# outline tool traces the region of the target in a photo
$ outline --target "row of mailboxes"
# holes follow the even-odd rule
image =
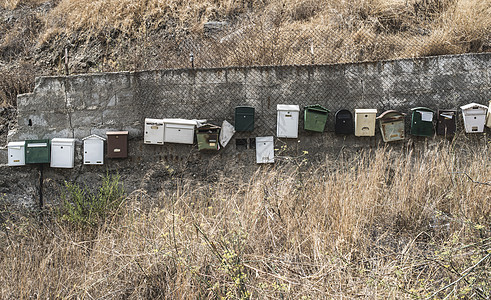
[[[54,139],[32,140],[8,143],[8,166],[22,166],[28,164],[44,164],[49,163],[51,167],[58,168],[74,168],[75,146],[76,139],[71,138],[52,138]],[[97,135],[92,135],[82,139],[84,148],[83,157],[83,163],[90,165],[102,165],[104,162],[104,143],[106,139]],[[109,158],[123,158],[127,157],[127,153],[128,131],[115,131],[113,132],[107,132],[107,151],[106,156]]]

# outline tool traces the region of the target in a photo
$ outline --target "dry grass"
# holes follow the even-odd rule
[[[154,201],[160,203],[152,208],[142,208],[139,194],[133,194],[119,216],[107,221],[94,231],[82,231],[60,223],[27,219],[6,223],[1,235],[0,270],[0,298],[115,298],[148,299],[158,298],[181,299],[209,298],[300,299],[389,298],[393,299],[427,297],[446,285],[453,284],[434,295],[440,297],[490,297],[491,289],[488,279],[491,274],[490,241],[491,186],[470,181],[467,175],[476,181],[485,182],[491,178],[489,148],[484,146],[474,149],[442,145],[421,153],[411,151],[401,154],[385,149],[361,153],[337,163],[327,162],[318,168],[306,170],[295,165],[258,168],[253,177],[239,182],[224,178],[213,184],[203,187],[187,180],[176,178],[178,189]]]

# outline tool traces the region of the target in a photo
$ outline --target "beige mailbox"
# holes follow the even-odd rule
[[[8,166],[24,166],[25,164],[25,141],[20,141],[22,142],[9,142],[7,147],[8,149]]]
[[[463,106],[461,106],[462,114],[464,122],[465,131],[468,133],[481,133],[484,131],[484,127],[486,120],[486,116],[488,108],[483,105],[475,103],[471,103]]]
[[[156,144],[160,145],[164,144],[164,124],[163,119],[156,119],[146,118],[145,121],[144,144]]]
[[[164,125],[164,142],[170,143],[193,144],[194,138],[194,132],[196,124],[196,120],[176,119],[163,119]]]
[[[75,141],[75,139],[71,138],[53,138],[51,141],[51,152],[50,167],[57,168],[73,168],[74,166]]]
[[[377,111],[376,109],[355,109],[355,136],[374,136],[375,134],[376,117]]]

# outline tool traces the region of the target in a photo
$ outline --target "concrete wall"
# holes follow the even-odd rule
[[[276,139],[276,148],[282,149],[280,157],[297,157],[307,150],[312,158],[323,158],[327,154],[334,154],[346,147],[359,148],[376,146],[381,140],[379,133],[373,138],[338,137],[333,134],[333,113],[339,109],[376,108],[380,112],[390,109],[396,109],[409,114],[412,107],[423,106],[431,108],[457,108],[461,105],[473,102],[485,104],[491,99],[491,53],[475,54],[338,65],[242,67],[210,69],[165,70],[95,74],[37,78],[34,92],[18,96],[18,127],[9,132],[8,141],[61,137],[73,137],[79,140],[91,134],[105,135],[107,130],[128,130],[130,134],[130,158],[123,160],[110,160],[102,167],[82,166],[81,140],[77,143],[76,168],[72,170],[44,169],[44,175],[58,183],[64,178],[87,181],[89,176],[96,178],[107,171],[134,172],[135,176],[125,175],[130,189],[145,188],[141,180],[145,174],[154,173],[156,164],[174,167],[179,164],[184,171],[205,177],[219,170],[226,173],[238,168],[255,169],[255,150],[236,146],[236,139],[252,139],[257,136],[276,135],[276,104],[297,104],[301,106],[319,103],[332,111],[324,134],[303,131],[303,120],[300,121],[299,140]],[[248,105],[256,107],[256,125],[253,133],[238,133],[227,147],[218,153],[198,153],[196,145],[167,144],[160,146],[142,144],[144,118],[191,118],[206,119],[218,125],[225,119],[233,124],[234,108],[239,105]],[[30,174],[31,167],[10,168],[8,172]],[[6,155],[3,149],[2,163],[6,163]]]

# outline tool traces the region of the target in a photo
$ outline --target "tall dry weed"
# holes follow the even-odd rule
[[[37,223],[31,219],[4,223],[1,242],[0,294],[2,298],[52,297],[127,298],[137,299],[160,298],[312,298],[390,298],[394,299],[435,296],[453,296],[490,295],[491,287],[487,281],[491,271],[489,260],[490,230],[490,163],[488,146],[482,145],[476,148],[442,145],[433,149],[393,151],[387,148],[355,154],[350,158],[336,163],[327,161],[318,167],[306,169],[294,164],[261,167],[250,177],[239,181],[223,178],[213,184],[205,185],[182,178],[175,178],[177,190],[163,194],[152,208],[144,208],[138,194],[134,194],[123,214],[108,221],[93,232],[81,231],[56,222]],[[471,266],[471,277],[461,278]],[[450,282],[452,289],[444,289]]]

